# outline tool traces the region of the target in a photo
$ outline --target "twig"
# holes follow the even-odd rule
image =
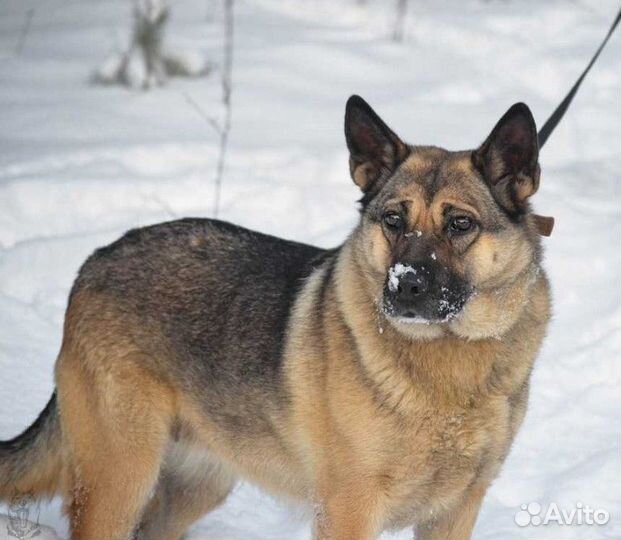
[[[219,152],[215,182],[214,207],[214,217],[218,217],[219,212],[223,178],[229,135],[231,124],[232,108],[231,104],[232,86],[232,78],[234,43],[234,0],[224,0],[224,57],[223,68],[221,72],[222,98],[225,110],[223,124],[220,131],[220,139]]]
[[[142,194],[143,198],[155,202],[167,215],[168,213],[169,218],[173,220],[179,217],[175,211],[173,210],[171,206],[154,194]]]
[[[15,53],[18,57],[22,53],[31,25],[32,20],[35,12],[35,8],[31,8],[26,11],[25,19],[20,35],[17,42],[16,47]]]
[[[218,123],[214,118],[209,116],[191,96],[185,92],[182,92],[182,94],[189,105],[191,105],[200,116],[213,128],[216,133],[220,136],[222,135],[222,129]]]

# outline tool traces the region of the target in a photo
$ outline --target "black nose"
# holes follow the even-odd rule
[[[426,292],[429,287],[429,280],[425,274],[421,269],[413,269],[401,276],[397,288],[396,295],[399,299],[401,301],[405,303]]]

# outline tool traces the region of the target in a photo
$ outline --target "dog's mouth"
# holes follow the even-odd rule
[[[450,322],[459,316],[470,295],[462,295],[457,295],[453,298],[446,297],[442,297],[435,299],[429,298],[415,306],[407,307],[403,307],[395,306],[391,299],[385,295],[382,308],[383,313],[389,318],[399,323],[410,324],[445,324]]]

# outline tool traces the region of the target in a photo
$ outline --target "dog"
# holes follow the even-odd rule
[[[314,540],[371,540],[388,528],[413,527],[419,540],[469,540],[487,488],[498,473],[526,412],[530,375],[550,317],[550,291],[544,270],[538,220],[528,203],[540,184],[536,125],[526,104],[511,106],[477,150],[457,151],[405,144],[360,96],[352,96],[346,104],[345,129],[352,178],[362,192],[359,224],[340,248],[327,250],[258,233],[212,219],[185,219],[132,230],[115,242],[94,252],[82,267],[70,293],[62,343],[55,369],[55,393],[37,420],[22,435],[0,445],[0,500],[25,491],[40,497],[61,494],[74,540],[178,540],[192,523],[224,501],[239,479],[248,480],[279,496],[311,503]]]

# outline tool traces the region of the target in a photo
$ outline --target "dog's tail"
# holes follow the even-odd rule
[[[0,501],[26,494],[35,497],[50,496],[57,492],[61,475],[61,431],[58,412],[56,393],[54,393],[48,403],[35,422],[20,435],[9,441],[0,441]]]

